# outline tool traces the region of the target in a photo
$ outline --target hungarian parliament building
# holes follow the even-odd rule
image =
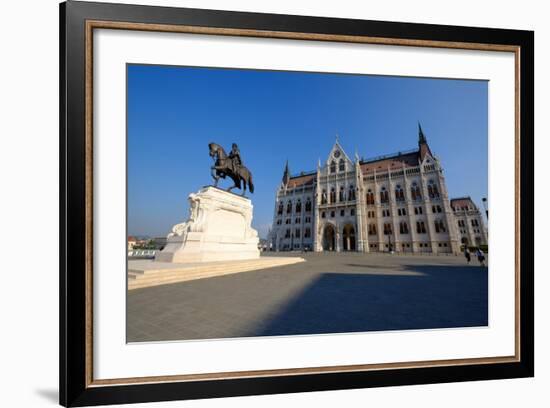
[[[432,153],[419,123],[418,130],[418,148],[411,151],[382,156],[371,160],[361,160],[357,155],[352,161],[342,148],[337,139],[324,165],[319,162],[315,171],[292,176],[287,162],[281,184],[277,190],[273,224],[269,237],[269,248],[276,251],[302,250],[307,251],[330,251],[442,253],[458,253],[465,246],[487,245],[487,233],[481,212],[470,197],[449,198],[441,163]]]

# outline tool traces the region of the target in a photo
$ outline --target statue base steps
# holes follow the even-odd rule
[[[257,259],[249,260],[214,262],[202,262],[181,264],[148,260],[132,260],[128,262],[128,290],[131,290],[188,281],[245,272],[254,271],[294,264],[304,262],[304,259],[300,257],[274,257],[267,256]]]
[[[155,262],[188,263],[258,259],[260,255],[258,233],[251,226],[253,206],[250,199],[210,186],[189,195],[190,209],[189,219],[184,223],[175,225],[167,239],[167,243],[164,249],[156,254]]]

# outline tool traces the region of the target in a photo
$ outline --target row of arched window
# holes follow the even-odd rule
[[[336,173],[337,164],[336,161],[332,160],[330,164],[330,173]],[[345,163],[344,159],[340,159],[338,163],[338,170],[341,171],[345,171]]]
[[[445,224],[443,220],[434,220],[435,229],[435,233],[446,232]],[[426,234],[426,226],[424,221],[416,221],[416,232],[419,234]],[[399,224],[399,230],[400,234],[409,234],[409,227],[406,221],[401,221]],[[383,223],[383,231],[384,235],[388,235],[392,234],[392,230],[393,228],[391,223]],[[368,235],[376,235],[377,229],[376,224],[372,223],[368,225]]]
[[[304,230],[304,238],[310,238],[311,236],[311,229],[310,227],[306,227]],[[293,235],[294,238],[300,238],[301,234],[301,230],[300,228],[296,228]],[[289,228],[285,230],[285,234],[284,238],[291,238],[291,229]]]
[[[410,188],[411,198],[414,202],[422,199],[422,194],[420,186],[415,182],[413,182]],[[428,194],[430,198],[439,198],[440,196],[439,191],[433,179],[428,182]],[[404,189],[400,185],[396,185],[394,193],[396,202],[402,202],[406,200]],[[384,204],[389,202],[389,193],[385,187],[381,187],[380,192],[380,202]],[[375,197],[373,192],[370,188],[366,194],[366,201],[367,205],[375,205]]]
[[[305,211],[307,212],[311,212],[312,210],[312,203],[310,198],[308,197],[306,200],[305,207]],[[302,206],[301,199],[298,199],[295,205],[295,213],[301,213],[302,209]],[[287,202],[286,209],[286,213],[288,214],[292,213],[292,206],[293,208],[292,200],[288,200]],[[283,214],[284,206],[283,201],[280,201],[278,205],[277,214],[277,215],[281,215]]]
[[[471,226],[474,227],[479,227],[479,221],[476,219],[472,219],[471,222]],[[466,227],[465,222],[464,220],[458,220],[458,227],[462,227],[464,228]]]
[[[350,185],[347,190],[348,190],[346,195],[346,189],[342,186],[341,186],[338,194],[338,198],[339,202],[352,201],[356,199],[355,187],[352,185]],[[321,200],[321,204],[336,203],[336,196],[337,198],[335,187],[331,188],[329,196],[327,198],[327,193],[326,188],[322,190]]]
[[[356,190],[354,186],[350,185],[347,190],[347,195],[345,187],[341,186],[338,193],[338,202],[353,201],[356,199]],[[327,197],[327,190],[322,189],[321,204],[333,203],[337,203],[337,195],[334,187],[330,189],[330,193]],[[422,195],[421,190],[417,183],[413,182],[411,185],[411,199],[415,201],[422,199]],[[439,198],[439,191],[433,180],[430,180],[428,184],[428,193],[431,198]],[[396,202],[401,202],[405,201],[405,194],[403,189],[400,185],[396,185],[394,194]],[[390,197],[386,187],[382,187],[380,191],[380,202],[383,204],[389,203]],[[372,190],[368,189],[366,196],[366,205],[375,205],[375,197]],[[312,203],[310,198],[308,197],[305,204],[305,212],[311,212],[312,208]],[[300,213],[302,209],[302,204],[299,198],[295,204],[295,212]],[[283,201],[280,201],[278,207],[277,214],[282,216],[284,208]],[[290,199],[286,205],[286,213],[291,214],[293,205]],[[439,207],[433,207],[437,209]]]

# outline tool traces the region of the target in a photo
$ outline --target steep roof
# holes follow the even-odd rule
[[[473,201],[468,195],[467,197],[451,198],[450,203],[451,207],[455,208],[458,210],[462,209],[464,207],[471,207],[474,209],[478,208],[477,207]]]
[[[316,173],[307,173],[309,174],[304,174],[297,176],[291,177],[288,183],[288,188],[293,188],[302,186],[313,185],[316,177]]]
[[[377,159],[365,161],[360,161],[360,166],[363,173],[372,172],[370,171],[377,170],[384,171],[388,169],[397,169],[403,167],[413,167],[418,166],[419,162],[419,154],[418,150],[413,152],[409,152],[405,154],[398,153],[393,155],[387,156],[383,156]]]

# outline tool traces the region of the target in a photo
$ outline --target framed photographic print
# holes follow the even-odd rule
[[[60,309],[60,404],[77,406],[523,377],[534,376],[533,277],[533,149],[534,33],[523,31],[67,1],[60,6],[60,169],[61,196]]]

